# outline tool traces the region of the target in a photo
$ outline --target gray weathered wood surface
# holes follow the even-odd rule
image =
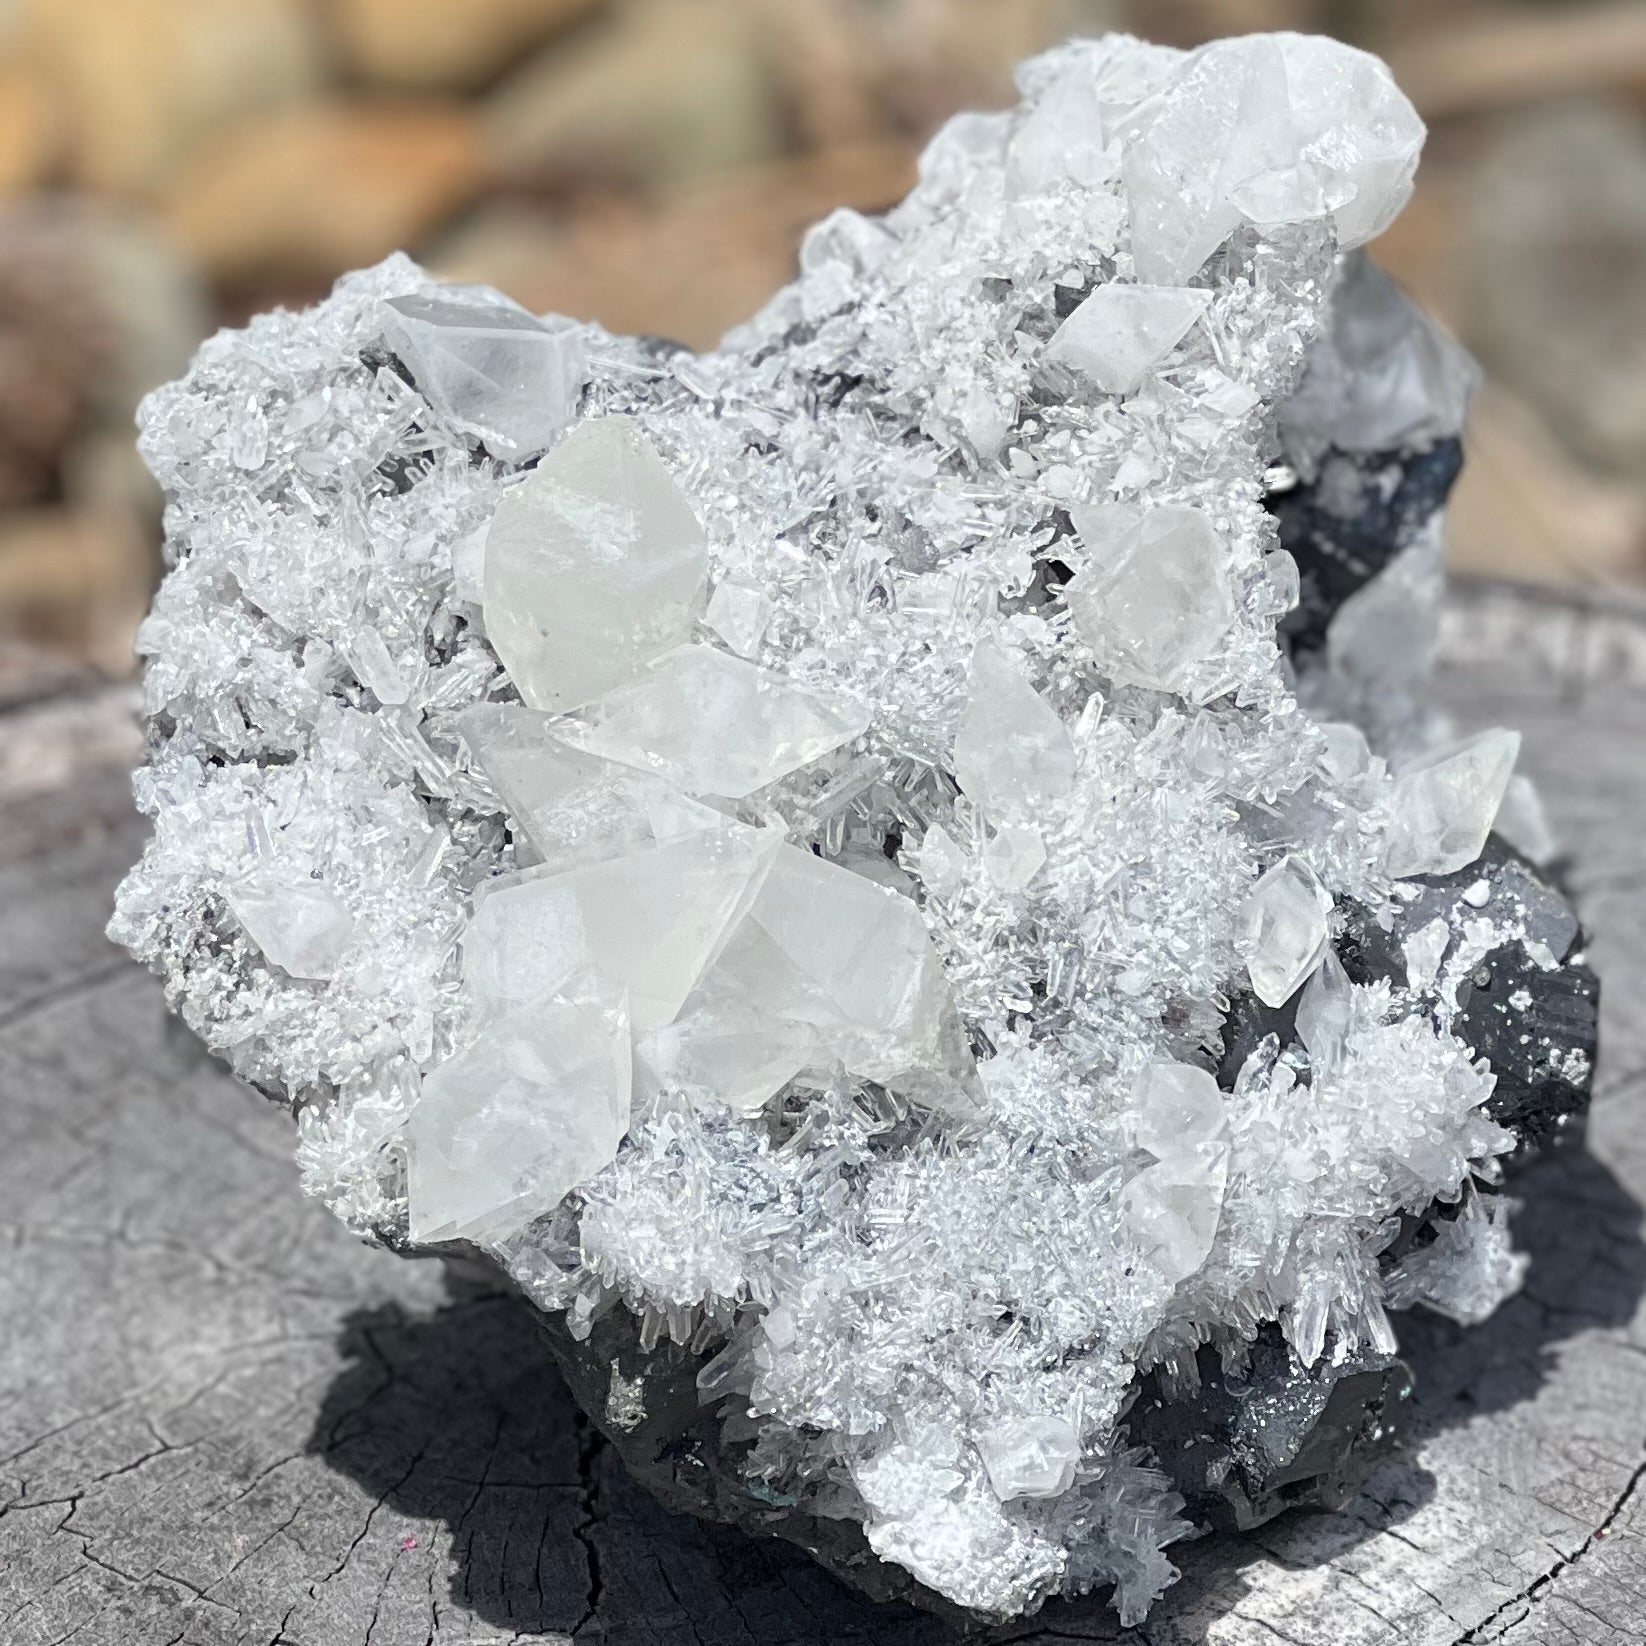
[[[631,1487],[571,1409],[523,1311],[504,1296],[451,1289],[440,1270],[360,1247],[297,1192],[286,1117],[237,1087],[165,1019],[158,987],[102,938],[111,889],[142,840],[126,799],[127,694],[67,677],[30,691],[0,670],[0,1630],[3,1646],[469,1646],[544,1637],[643,1646],[856,1641],[922,1646],[955,1637],[951,1626],[858,1603],[795,1553],[671,1519]],[[1564,839],[1604,985],[1604,1046],[1588,1151],[1569,1151],[1525,1176],[1519,1233],[1535,1259],[1527,1291],[1475,1332],[1413,1318],[1401,1330],[1420,1380],[1416,1436],[1347,1514],[1286,1519],[1239,1544],[1218,1540],[1180,1550],[1185,1576],[1141,1630],[1123,1634],[1102,1602],[1055,1607],[1001,1637],[1034,1642],[1131,1639],[1139,1646],[1368,1646],[1646,1641],[1646,1018],[1646,615],[1620,607],[1476,590],[1453,601],[1443,687],[1464,723],[1515,723]]]

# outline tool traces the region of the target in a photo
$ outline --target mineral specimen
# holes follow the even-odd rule
[[[155,836],[121,891],[111,931],[164,975],[172,1004],[246,1079],[295,1108],[305,1185],[352,1227],[393,1247],[486,1255],[531,1299],[577,1396],[666,1503],[795,1540],[862,1587],[1007,1617],[1104,1584],[1133,1622],[1174,1577],[1165,1548],[1195,1529],[1342,1499],[1389,1437],[1408,1388],[1388,1310],[1422,1305],[1473,1322],[1520,1282],[1498,1185],[1504,1157],[1553,1135],[1584,1103],[1596,999],[1575,920],[1535,866],[1489,833],[1500,805],[1535,851],[1510,732],[1459,741],[1428,701],[1441,522],[1473,368],[1358,252],[1407,195],[1423,129],[1380,63],[1340,44],[1288,35],[1229,41],[1186,55],[1120,37],[1068,45],[1022,67],[1017,111],[955,119],[931,142],[910,198],[878,221],[840,210],[807,236],[798,281],[708,355],[525,314],[493,291],[438,287],[403,257],[345,279],[321,306],[220,335],[144,409],[143,450],[166,491],[169,573],[142,633],[152,758],[136,784]]]

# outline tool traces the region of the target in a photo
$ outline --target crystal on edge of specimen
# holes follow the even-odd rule
[[[1521,1280],[1500,1172],[1570,1126],[1590,1084],[1597,991],[1574,914],[1536,866],[1554,850],[1504,732],[1458,743],[1429,699],[1443,514],[1474,370],[1358,251],[1405,197],[1423,128],[1380,63],[1335,42],[1282,34],[1180,52],[1121,37],[1070,43],[1020,66],[1017,108],[956,118],[931,140],[909,198],[877,218],[839,209],[804,237],[798,279],[709,352],[529,315],[484,288],[444,288],[403,257],[345,278],[323,304],[221,334],[143,408],[142,450],[167,494],[168,572],[141,632],[150,756],[136,789],[155,830],[110,923],[215,1052],[295,1112],[304,1186],[368,1239],[491,1262],[532,1302],[569,1383],[635,1475],[675,1506],[795,1541],[865,1591],[1009,1618],[1104,1585],[1130,1628],[1174,1581],[1173,1546],[1198,1531],[1341,1502],[1386,1448],[1411,1390],[1391,1309],[1478,1320]]]

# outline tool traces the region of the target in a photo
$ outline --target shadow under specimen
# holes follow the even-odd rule
[[[447,1523],[454,1541],[452,1600],[490,1623],[524,1632],[563,1632],[616,1646],[688,1646],[754,1640],[770,1646],[859,1641],[885,1646],[931,1646],[966,1631],[904,1605],[871,1605],[831,1578],[795,1548],[667,1513],[637,1486],[571,1399],[531,1311],[511,1294],[455,1282],[453,1302],[424,1318],[394,1308],[350,1316],[341,1335],[347,1365],[327,1393],[310,1448],[404,1514]],[[1516,1223],[1518,1242],[1534,1259],[1526,1289],[1480,1327],[1465,1329],[1420,1313],[1401,1317],[1402,1352],[1417,1378],[1411,1425],[1414,1440],[1536,1395],[1564,1338],[1630,1321],[1646,1288],[1640,1208],[1605,1167],[1580,1148],[1568,1148],[1533,1164],[1513,1185],[1524,1204]],[[1427,1498],[1431,1485],[1408,1449],[1379,1470],[1366,1497],[1322,1522],[1321,1549],[1341,1549],[1401,1520]],[[1237,1568],[1253,1547],[1238,1537],[1219,1536],[1173,1550],[1185,1576],[1157,1605],[1157,1617],[1191,1605],[1234,1604],[1245,1589]],[[1059,1634],[1098,1639],[1121,1634],[1101,1593],[1078,1603],[1058,1603],[989,1637],[1024,1642]]]

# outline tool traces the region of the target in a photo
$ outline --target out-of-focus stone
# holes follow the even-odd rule
[[[58,103],[43,79],[18,62],[0,63],[0,198],[22,195],[39,186],[51,173],[61,153],[63,133]]]
[[[592,182],[623,184],[669,182],[766,160],[782,146],[782,120],[767,63],[767,37],[758,8],[712,0],[656,0],[653,4],[622,8],[603,25],[547,50],[508,78],[494,94],[485,115],[487,139],[507,175],[554,180],[585,188]]]
[[[333,0],[326,15],[349,68],[376,84],[407,90],[462,89],[482,83],[527,50],[598,9],[605,0]]]
[[[321,279],[421,239],[479,191],[488,173],[474,117],[459,105],[426,101],[351,105],[323,102],[247,120],[198,153],[167,190],[165,222],[177,240],[211,276],[228,281],[287,277]]]
[[[36,66],[53,90],[73,176],[98,192],[148,195],[210,135],[226,125],[311,97],[322,83],[323,63],[314,28],[316,8],[296,0],[20,0],[17,24],[18,50]]]
[[[914,152],[900,141],[854,146],[683,187],[655,207],[610,202],[577,212],[562,226],[547,225],[541,215],[502,205],[485,207],[437,246],[431,261],[443,278],[495,284],[536,312],[559,312],[594,319],[613,331],[668,336],[695,348],[713,345],[728,327],[750,315],[792,274],[801,233],[811,222],[844,202],[868,212],[887,208],[907,189],[914,175]],[[714,280],[702,278],[706,265],[714,269]]]
[[[152,588],[152,550],[137,515],[126,511],[53,507],[0,514],[0,637],[25,638],[89,660],[110,674],[128,674],[133,667],[132,639]]]
[[[1482,166],[1471,197],[1470,293],[1459,317],[1466,340],[1492,372],[1517,389],[1581,457],[1617,474],[1637,480],[1646,461],[1646,118],[1623,105],[1569,105],[1524,118]]]

